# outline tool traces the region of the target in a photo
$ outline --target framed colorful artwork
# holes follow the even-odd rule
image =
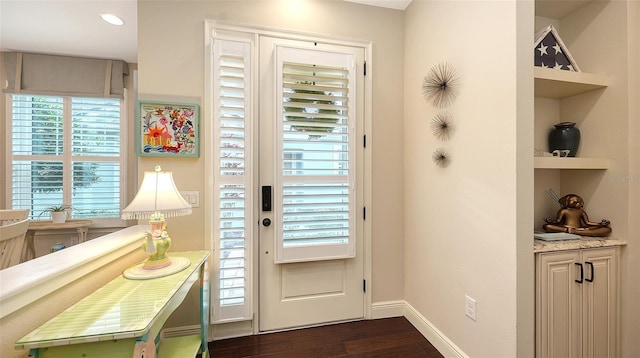
[[[136,139],[137,155],[142,156],[192,157],[199,157],[199,109],[197,104],[146,101],[140,100],[138,103],[136,125]]]

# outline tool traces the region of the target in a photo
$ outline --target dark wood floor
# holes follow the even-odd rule
[[[209,343],[210,355],[215,358],[266,357],[275,358],[353,357],[385,357],[420,358],[443,357],[404,317],[392,318],[345,323],[327,326],[311,328],[215,341]]]

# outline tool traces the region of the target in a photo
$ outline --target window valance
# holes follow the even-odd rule
[[[128,65],[125,61],[118,60],[98,59],[52,55],[15,52],[2,52],[7,75],[7,87],[2,90],[6,93],[19,93],[24,92],[32,94],[77,96],[113,98],[124,98],[124,76],[129,74]]]

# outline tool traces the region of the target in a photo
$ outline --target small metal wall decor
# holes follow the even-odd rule
[[[449,153],[443,148],[437,148],[432,155],[432,160],[434,161],[435,165],[442,168],[446,168],[450,164],[451,160]]]
[[[450,112],[439,112],[432,120],[430,127],[435,137],[440,140],[446,141],[450,138],[453,133],[455,129],[453,118]]]
[[[428,74],[423,78],[422,87],[422,92],[425,100],[438,108],[445,108],[451,104],[457,97],[459,90],[459,78],[457,75],[455,70],[451,64],[444,62],[442,62],[431,68]]]

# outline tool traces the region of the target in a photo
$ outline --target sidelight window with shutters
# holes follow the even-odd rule
[[[248,41],[241,41],[214,39],[212,49],[213,111],[214,154],[213,166],[214,186],[213,194],[214,208],[213,214],[214,244],[216,250],[214,267],[212,321],[217,322],[251,318],[251,293],[252,283],[251,266],[252,255],[250,238],[253,230],[252,209],[252,159],[250,155],[252,148],[252,137],[251,128],[253,120],[251,102],[252,96],[250,83],[252,72],[251,59],[252,43]]]

